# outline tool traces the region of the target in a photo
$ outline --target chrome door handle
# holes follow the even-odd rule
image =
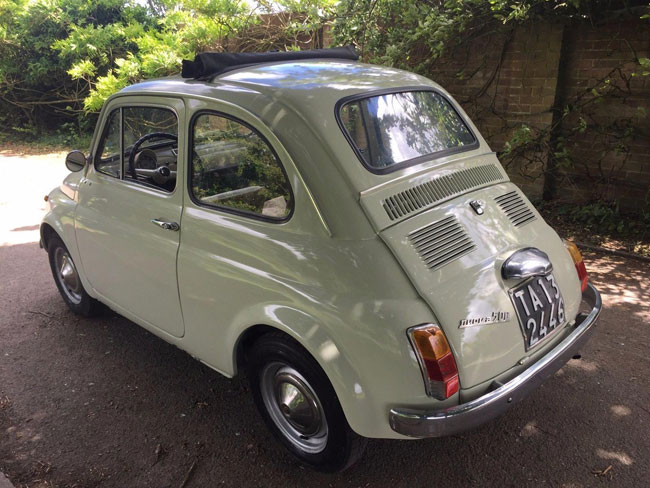
[[[151,222],[166,230],[177,231],[181,228],[180,227],[178,223],[174,222],[168,222],[157,219],[152,219],[152,221]]]

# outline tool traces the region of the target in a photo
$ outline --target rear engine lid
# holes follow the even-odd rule
[[[468,157],[430,166],[362,192],[360,202],[366,214],[377,232],[410,218],[426,210],[465,193],[509,180],[494,153],[490,153],[480,156]]]
[[[426,191],[386,187],[375,193],[362,195],[362,204],[385,242],[395,255],[421,296],[428,302],[445,333],[457,363],[461,388],[470,388],[497,376],[554,341],[555,334],[576,316],[581,299],[580,285],[572,260],[558,236],[546,223],[516,186],[508,182],[493,183],[490,178],[505,178],[497,162],[491,170],[490,158],[456,164],[440,177],[426,179],[425,175],[414,177],[416,184],[430,186]],[[503,279],[501,269],[506,259],[517,251],[532,246],[547,254],[553,266],[553,276],[563,298],[566,321],[532,347],[527,347],[511,294],[525,286],[523,279]],[[437,191],[445,191],[438,200],[434,200]],[[401,214],[394,212],[399,207]]]

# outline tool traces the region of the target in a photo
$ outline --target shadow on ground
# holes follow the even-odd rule
[[[606,479],[616,486],[639,486],[647,484],[650,443],[647,435],[650,424],[650,390],[648,350],[650,339],[648,282],[650,271],[632,260],[588,255],[592,276],[604,295],[605,308],[600,327],[578,361],[572,361],[525,401],[514,407],[507,415],[471,433],[446,439],[415,441],[372,440],[361,463],[342,475],[317,474],[296,465],[271,438],[255,411],[244,379],[228,380],[125,319],[110,313],[97,319],[81,319],[71,314],[61,301],[49,274],[45,253],[35,243],[0,247],[0,432],[0,469],[8,473],[16,484],[34,487],[180,487],[190,472],[186,487],[239,486],[465,486],[469,484],[511,486],[601,486]]]

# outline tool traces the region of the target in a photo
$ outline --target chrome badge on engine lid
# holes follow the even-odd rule
[[[510,290],[510,295],[518,316],[522,330],[527,351],[552,335],[554,331],[559,330],[565,322],[564,302],[552,273],[545,276],[537,276],[530,279]]]
[[[488,316],[474,317],[460,320],[459,324],[459,328],[463,329],[464,328],[482,325],[491,324],[504,323],[510,321],[510,312],[496,311],[497,312],[492,312],[492,314]]]

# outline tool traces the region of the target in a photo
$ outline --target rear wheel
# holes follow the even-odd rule
[[[77,268],[69,252],[66,247],[58,236],[54,235],[50,237],[48,244],[48,253],[51,270],[56,284],[62,297],[70,309],[75,313],[86,316],[90,316],[95,315],[101,311],[101,304],[96,300],[89,296],[83,287]]]
[[[263,336],[253,345],[249,353],[248,374],[255,402],[265,422],[275,436],[298,460],[317,470],[331,472],[344,470],[361,458],[367,441],[353,432],[347,422],[335,392],[327,377],[316,361],[294,340],[282,333],[271,333]]]

